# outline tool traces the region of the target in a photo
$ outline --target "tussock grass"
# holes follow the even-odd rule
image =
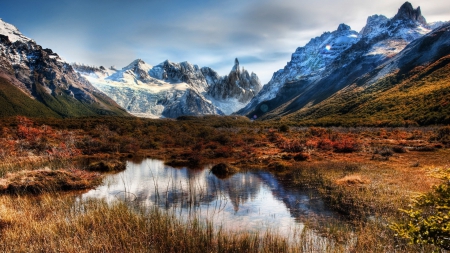
[[[110,160],[108,161],[102,161],[92,162],[92,163],[88,165],[87,170],[91,171],[106,172],[117,172],[122,171],[126,169],[126,163],[118,160]]]
[[[35,194],[47,192],[75,190],[91,188],[101,183],[101,175],[94,173],[90,173],[79,170],[59,170],[41,169],[30,171],[26,170],[11,174],[7,174],[5,178],[0,178],[0,193],[18,194],[29,193]]]

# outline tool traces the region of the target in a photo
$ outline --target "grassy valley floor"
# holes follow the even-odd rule
[[[154,120],[119,118],[101,118],[54,120],[41,121],[18,117],[2,121],[1,144],[0,189],[0,251],[9,252],[217,252],[429,252],[440,249],[432,244],[412,244],[392,229],[392,224],[408,222],[408,215],[399,209],[409,209],[417,194],[433,192],[434,187],[444,182],[436,174],[450,169],[450,127],[378,128],[333,128],[299,127],[263,122],[251,122],[243,118],[230,117],[188,118],[177,120]],[[329,206],[343,214],[344,219],[331,222],[312,220],[305,224],[306,228],[296,236],[297,242],[292,242],[271,232],[256,234],[217,230],[212,224],[202,220],[180,221],[172,215],[156,210],[149,210],[119,202],[110,205],[100,200],[79,200],[75,191],[88,189],[98,184],[104,174],[122,170],[119,159],[128,157],[134,159],[141,157],[159,158],[174,166],[201,167],[205,164],[224,164],[230,168],[229,173],[251,170],[269,170],[287,187],[316,189]],[[86,162],[75,162],[81,158]]]

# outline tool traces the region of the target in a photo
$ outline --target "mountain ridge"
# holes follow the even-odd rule
[[[154,66],[149,65],[140,59],[138,59],[120,70],[109,70],[92,67],[88,67],[78,64],[71,64],[75,69],[95,86],[107,94],[134,115],[154,118],[165,117],[174,118],[185,115],[219,115],[230,114],[235,111],[236,106],[242,106],[258,92],[261,86],[259,79],[254,73],[250,74],[240,67],[237,58],[229,75],[221,77],[212,69],[208,67],[203,67],[187,62],[175,63],[168,60]]]
[[[373,15],[368,17],[367,22],[360,32],[352,31],[347,25],[339,25],[338,29],[333,32],[327,32],[318,37],[314,38],[303,47],[299,47],[292,55],[291,60],[284,68],[274,73],[272,79],[266,84],[258,95],[254,97],[247,106],[236,113],[254,118],[265,119],[272,119],[286,116],[299,110],[304,110],[317,104],[344,88],[350,85],[357,79],[365,75],[386,62],[406,48],[408,44],[430,32],[432,26],[428,25],[421,13],[420,8],[414,9],[410,3],[406,2],[399,8],[398,12],[394,17],[389,19],[382,15]],[[348,31],[347,37],[351,43],[340,43],[339,32]],[[316,63],[319,59],[325,59],[313,66],[318,67],[313,71],[304,68],[311,62]],[[336,45],[338,50],[332,52]],[[343,50],[338,49],[344,44]]]

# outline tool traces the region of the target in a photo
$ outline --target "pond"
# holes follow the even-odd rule
[[[239,231],[264,231],[268,229],[281,234],[289,234],[294,230],[301,229],[304,221],[313,217],[333,217],[337,215],[329,210],[321,199],[312,191],[284,187],[270,172],[258,171],[239,173],[225,179],[220,179],[210,172],[208,165],[203,169],[175,168],[165,165],[162,160],[146,159],[138,163],[130,161],[127,162],[127,169],[123,172],[106,176],[102,185],[82,195],[81,198],[104,198],[108,201],[122,200],[140,204],[147,207],[156,207],[173,212],[181,219],[197,218],[210,221],[226,230]]]

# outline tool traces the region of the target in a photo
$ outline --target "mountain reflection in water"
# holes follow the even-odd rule
[[[242,173],[238,173],[226,179],[219,179],[207,169],[195,170],[184,168],[178,169],[167,166],[161,161],[152,159],[146,159],[139,163],[128,162],[126,171],[120,173],[107,176],[101,186],[82,195],[81,198],[105,198],[108,202],[119,199],[136,202],[148,207],[157,206],[163,209],[174,211],[181,218],[197,217],[201,219],[208,219],[216,225],[220,225],[225,229],[254,231],[253,230],[269,229],[281,232],[301,227],[301,221],[307,219],[311,215],[334,216],[319,198],[310,198],[315,195],[309,191],[287,188],[282,185],[270,173],[261,171]]]

